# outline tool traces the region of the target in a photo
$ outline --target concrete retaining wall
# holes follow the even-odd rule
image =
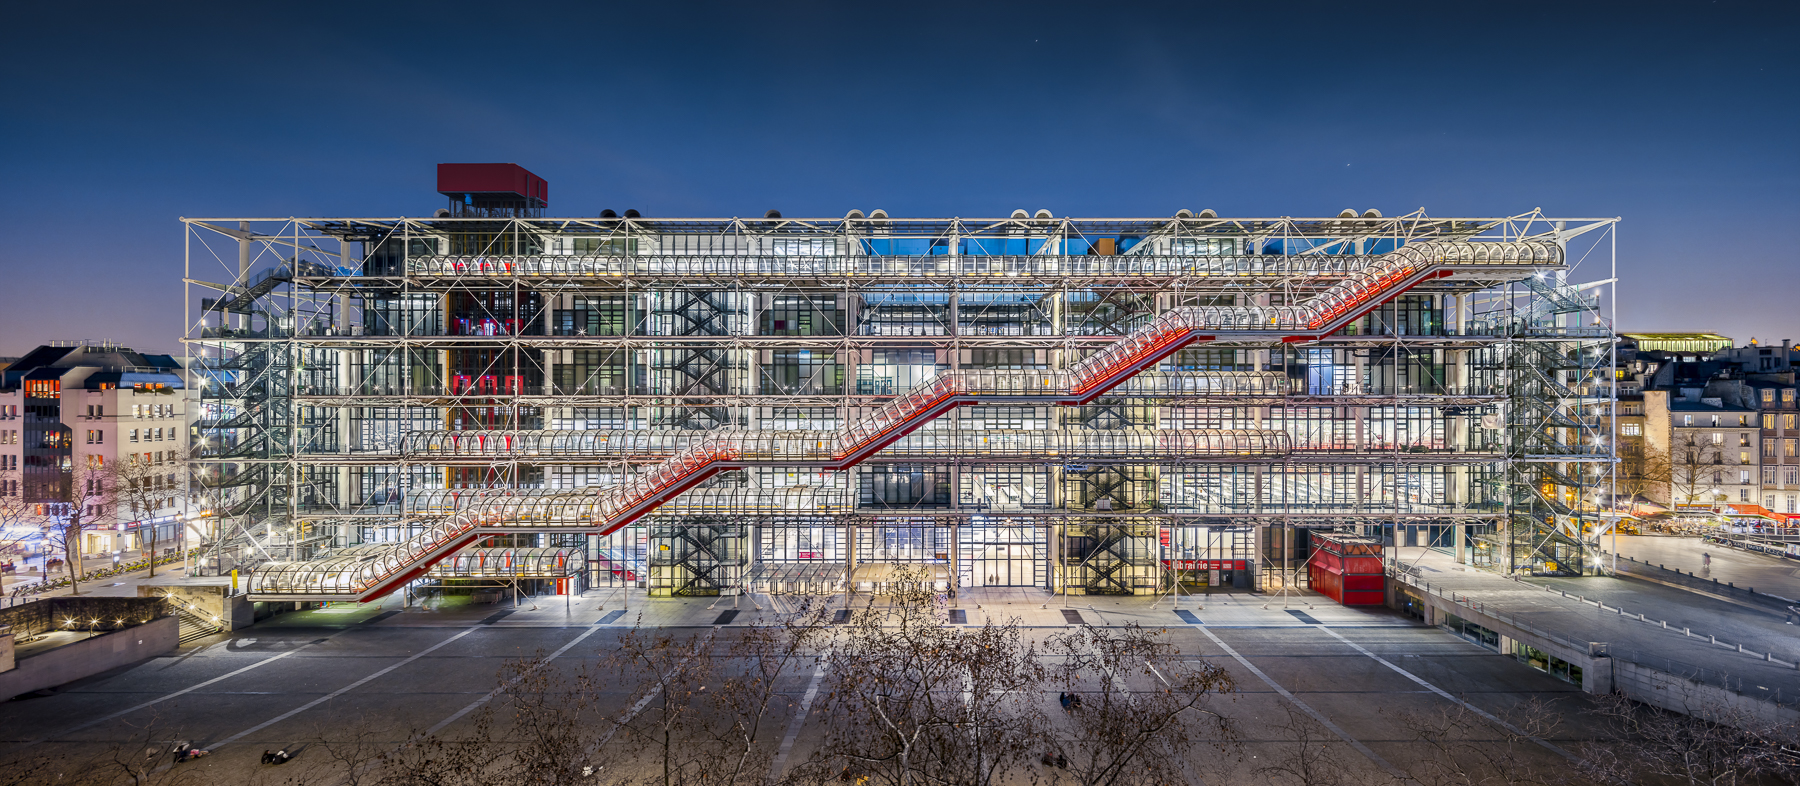
[[[1513,641],[1522,642],[1543,652],[1581,668],[1583,680],[1582,691],[1589,693],[1610,693],[1613,689],[1611,658],[1593,656],[1588,651],[1576,649],[1562,642],[1547,639],[1476,610],[1465,607],[1432,593],[1420,593],[1426,608],[1426,623],[1435,626],[1443,623],[1443,615],[1453,615],[1480,625],[1500,634],[1500,651],[1510,657]]]
[[[0,674],[0,701],[20,694],[61,685],[175,650],[178,643],[178,621],[170,615],[148,623],[86,639],[18,660],[16,669]]]
[[[1765,723],[1791,724],[1800,722],[1800,710],[1757,699],[1717,686],[1694,682],[1682,677],[1627,661],[1614,660],[1613,665],[1613,684],[1616,689],[1631,699],[1672,711],[1730,725],[1746,717]]]
[[[1547,654],[1581,667],[1584,692],[1599,694],[1618,692],[1631,699],[1665,709],[1728,724],[1752,719],[1766,723],[1800,723],[1800,710],[1751,697],[1718,686],[1695,682],[1684,677],[1639,664],[1577,650],[1564,642],[1548,639],[1432,593],[1419,593],[1426,608],[1426,622],[1434,626],[1443,623],[1443,615],[1451,614],[1499,633],[1501,653],[1509,654],[1514,641],[1529,645]]]

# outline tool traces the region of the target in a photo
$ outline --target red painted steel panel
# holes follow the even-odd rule
[[[1346,591],[1370,591],[1385,592],[1385,577],[1381,575],[1349,574],[1344,576],[1342,582]]]
[[[468,193],[514,194],[547,202],[547,181],[516,164],[508,163],[485,163],[451,164],[438,164],[438,191],[446,196]]]

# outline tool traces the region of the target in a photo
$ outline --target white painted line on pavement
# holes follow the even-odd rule
[[[377,671],[333,692],[250,728],[212,744],[211,748],[217,748],[237,741],[247,736],[342,695],[421,658],[486,626],[478,624],[400,661]]]
[[[771,765],[769,776],[772,781],[778,781],[785,773],[787,760],[811,706],[817,694],[826,669],[822,657],[813,674],[809,685],[790,722]]]
[[[161,702],[180,696],[252,670],[294,654],[318,642],[314,641],[227,673],[114,713],[90,720],[35,741],[28,744],[35,744],[66,735],[149,707]]]
[[[1340,727],[1280,685],[1223,641],[1203,625],[1193,625],[1240,664],[1250,671],[1293,705],[1320,723],[1354,749],[1401,781],[1417,784],[1409,775],[1351,736]]]
[[[1321,625],[1318,629],[1346,644],[1361,653],[1421,686],[1442,697],[1458,704],[1490,722],[1498,725],[1515,734],[1526,737],[1539,745],[1572,761],[1580,761],[1580,758],[1543,739],[1527,734],[1513,725],[1490,713],[1452,695],[1412,673],[1339,634]]]
[[[504,690],[524,678],[526,674],[521,674],[505,684],[491,691],[425,731],[427,735],[435,734],[492,699]],[[601,626],[594,625],[544,659],[540,667],[557,658],[599,630]]]

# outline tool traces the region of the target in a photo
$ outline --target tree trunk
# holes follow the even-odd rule
[[[154,525],[146,526],[144,518],[139,517],[140,550],[148,560],[149,572],[148,577],[155,578],[156,560],[155,546],[156,542]]]
[[[77,526],[73,534],[65,532],[65,556],[66,564],[71,580],[71,595],[79,595],[80,555],[79,530]]]

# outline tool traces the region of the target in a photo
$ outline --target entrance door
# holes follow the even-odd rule
[[[961,528],[962,540],[959,556],[963,566],[962,585],[974,587],[999,586],[1044,586],[1047,582],[1044,561],[1046,556],[1047,536],[1045,528],[1032,526],[999,526],[969,525]]]

